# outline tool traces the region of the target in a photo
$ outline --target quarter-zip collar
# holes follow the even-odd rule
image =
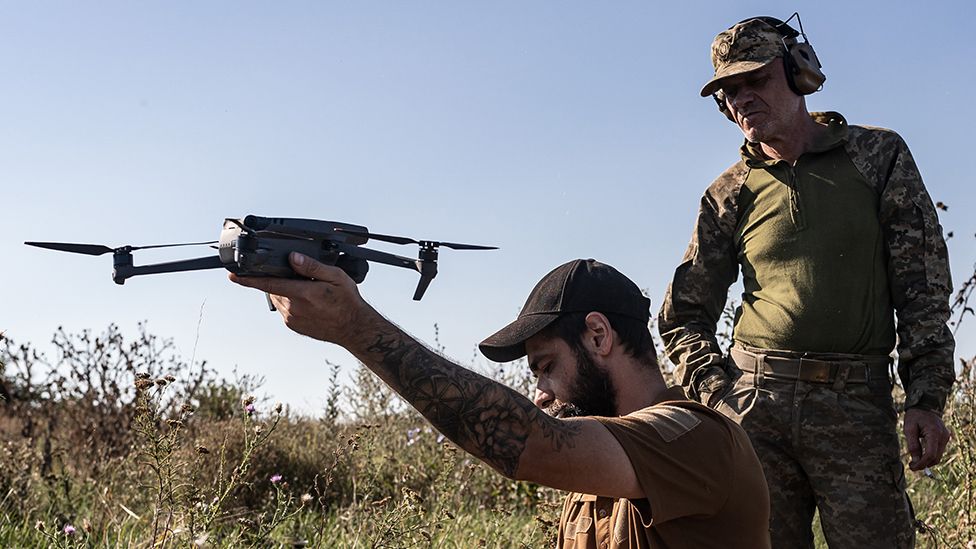
[[[831,111],[810,113],[811,118],[818,123],[825,125],[827,130],[819,135],[804,154],[824,152],[841,145],[847,140],[849,132],[847,122],[841,114]],[[746,140],[740,148],[740,153],[747,166],[751,168],[766,168],[780,161],[769,158],[763,151],[759,143],[751,143]]]
[[[745,164],[751,169],[761,169],[771,174],[788,187],[788,203],[790,218],[796,230],[801,231],[807,227],[797,170],[811,154],[823,153],[841,145],[846,141],[849,131],[846,120],[837,112],[817,112],[809,114],[814,121],[825,126],[825,131],[819,132],[810,147],[792,164],[784,160],[773,160],[764,153],[760,144],[746,141],[740,149]]]

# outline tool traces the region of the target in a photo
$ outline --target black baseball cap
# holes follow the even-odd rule
[[[577,259],[557,267],[540,280],[530,294],[517,319],[480,343],[479,348],[486,357],[497,362],[513,361],[526,355],[525,341],[548,326],[562,314],[598,312],[621,315],[646,323],[649,319],[650,300],[643,295],[635,283],[611,266],[592,259]]]

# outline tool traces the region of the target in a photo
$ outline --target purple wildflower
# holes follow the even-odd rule
[[[253,403],[250,403],[245,406],[245,410],[249,415],[254,413],[256,409],[256,408]]]
[[[270,477],[270,481],[272,484],[276,484],[280,482],[283,477],[279,474],[275,474]]]
[[[76,529],[73,525],[69,524],[66,524],[63,529],[64,534],[69,536],[73,535],[76,531]]]
[[[420,428],[412,428],[407,430],[407,445],[409,446],[414,444],[417,440],[418,435],[420,434],[421,430]]]

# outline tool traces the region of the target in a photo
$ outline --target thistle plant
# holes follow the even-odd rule
[[[182,443],[182,432],[194,408],[185,402],[174,417],[166,418],[160,403],[167,388],[175,379],[172,375],[154,379],[147,373],[138,373],[135,380],[136,402],[135,431],[142,442],[139,463],[150,472],[151,490],[153,495],[151,537],[153,545],[161,545],[168,541],[171,536],[180,532],[174,525],[184,517],[183,510],[187,495],[192,486],[181,476],[187,465],[180,457],[177,451]]]

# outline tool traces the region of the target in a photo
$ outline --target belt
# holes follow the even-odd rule
[[[839,380],[848,383],[866,383],[873,379],[884,379],[889,377],[890,358],[866,356],[862,360],[854,359],[829,360],[806,358],[793,358],[756,353],[733,347],[730,352],[736,366],[743,371],[767,377],[819,383],[829,383]]]

